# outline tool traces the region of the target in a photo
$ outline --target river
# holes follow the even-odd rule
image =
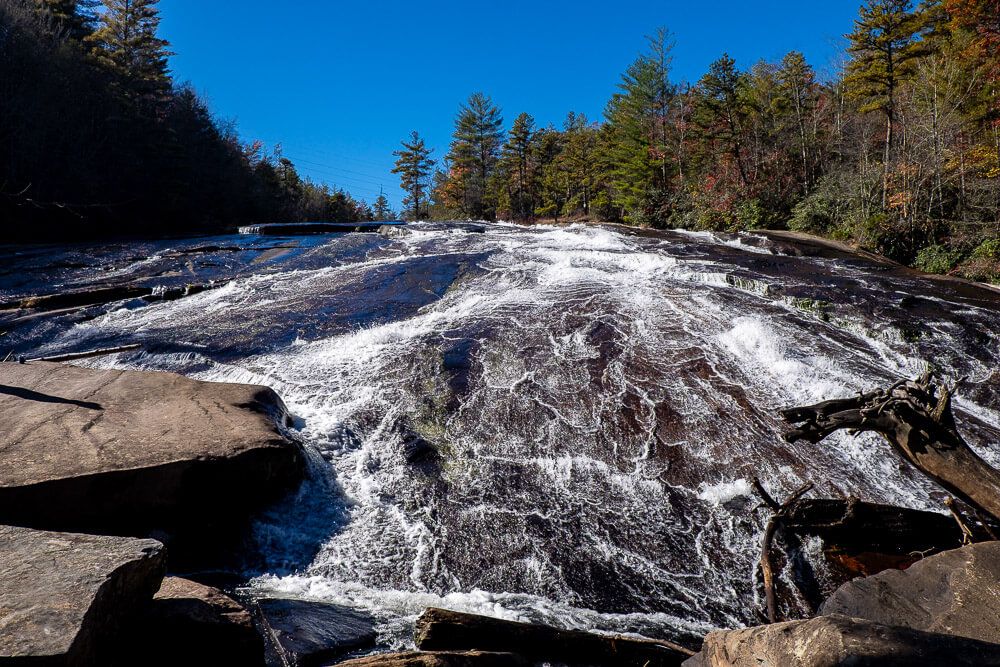
[[[374,613],[385,645],[406,646],[415,615],[430,605],[555,624],[684,640],[718,627],[757,623],[762,602],[754,579],[765,515],[749,486],[755,475],[778,497],[811,480],[819,497],[847,497],[942,511],[942,495],[873,436],[834,435],[819,445],[784,443],[776,410],[871,389],[933,366],[949,377],[970,377],[955,406],[962,432],[991,463],[1000,466],[1000,294],[923,278],[879,262],[753,235],[635,231],[611,227],[416,224],[381,234],[286,237],[241,236],[3,250],[0,300],[85,286],[127,283],[161,287],[215,281],[213,289],[170,302],[127,301],[17,322],[0,319],[0,348],[31,356],[141,342],[145,350],[78,363],[179,372],[203,380],[262,383],[280,393],[296,419],[291,433],[311,451],[312,477],[294,497],[269,510],[254,527],[259,560],[247,585],[256,594],[283,594],[342,603]]]

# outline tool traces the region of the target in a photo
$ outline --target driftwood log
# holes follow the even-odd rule
[[[951,408],[952,397],[957,386],[937,382],[929,372],[915,381],[902,380],[889,387],[850,398],[830,400],[810,406],[788,409],[781,412],[783,419],[796,426],[783,436],[790,442],[801,440],[817,443],[836,431],[844,429],[854,433],[870,431],[881,434],[903,458],[958,498],[1000,522],[1000,472],[990,466],[969,447],[959,432]]]

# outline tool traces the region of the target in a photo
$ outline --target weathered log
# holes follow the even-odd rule
[[[982,512],[1000,521],[1000,472],[990,466],[970,448],[958,431],[951,408],[951,400],[957,385],[937,384],[929,372],[914,381],[901,380],[885,390],[879,390],[851,398],[831,400],[814,405],[783,410],[781,414],[786,421],[797,426],[784,434],[789,443],[801,440],[817,443],[836,431],[846,429],[854,433],[869,431],[881,434],[901,456],[948,491]]]
[[[688,649],[663,641],[604,635],[576,630],[564,630],[548,626],[515,622],[489,617],[433,608],[428,608],[417,621],[415,635],[417,648],[428,651],[469,651],[504,652],[513,651],[529,659],[541,661],[552,661],[563,664],[601,664],[644,667],[677,666],[694,653]]]
[[[137,343],[109,348],[103,348],[82,352],[28,359],[27,362],[62,362],[96,357],[138,350],[142,348],[142,344]]]
[[[102,304],[111,302],[144,297],[153,293],[153,288],[135,285],[114,285],[80,290],[68,291],[59,293],[26,297],[15,301],[0,303],[0,310],[27,309],[46,311],[52,311],[60,309]]]

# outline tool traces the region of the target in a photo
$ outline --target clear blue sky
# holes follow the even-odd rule
[[[371,202],[382,185],[397,208],[403,195],[390,171],[397,143],[415,128],[425,136],[439,158],[446,152],[457,107],[472,91],[483,90],[501,106],[508,124],[521,110],[533,114],[540,125],[560,124],[570,109],[598,119],[622,72],[644,47],[644,36],[663,24],[675,34],[674,80],[697,81],[709,63],[726,50],[744,69],[759,59],[778,60],[787,50],[801,50],[821,74],[837,64],[861,0],[716,1],[684,2],[642,0],[426,1],[244,0],[238,3],[213,0],[161,0],[162,35],[173,44],[172,70],[178,81],[190,81],[220,117],[236,120],[242,137],[280,144],[304,175],[341,187]]]

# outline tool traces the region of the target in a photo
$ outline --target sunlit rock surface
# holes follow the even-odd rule
[[[118,633],[148,602],[159,587],[165,571],[166,555],[162,545],[156,541],[41,531],[0,525],[0,663],[63,666],[96,665],[118,648]]]

